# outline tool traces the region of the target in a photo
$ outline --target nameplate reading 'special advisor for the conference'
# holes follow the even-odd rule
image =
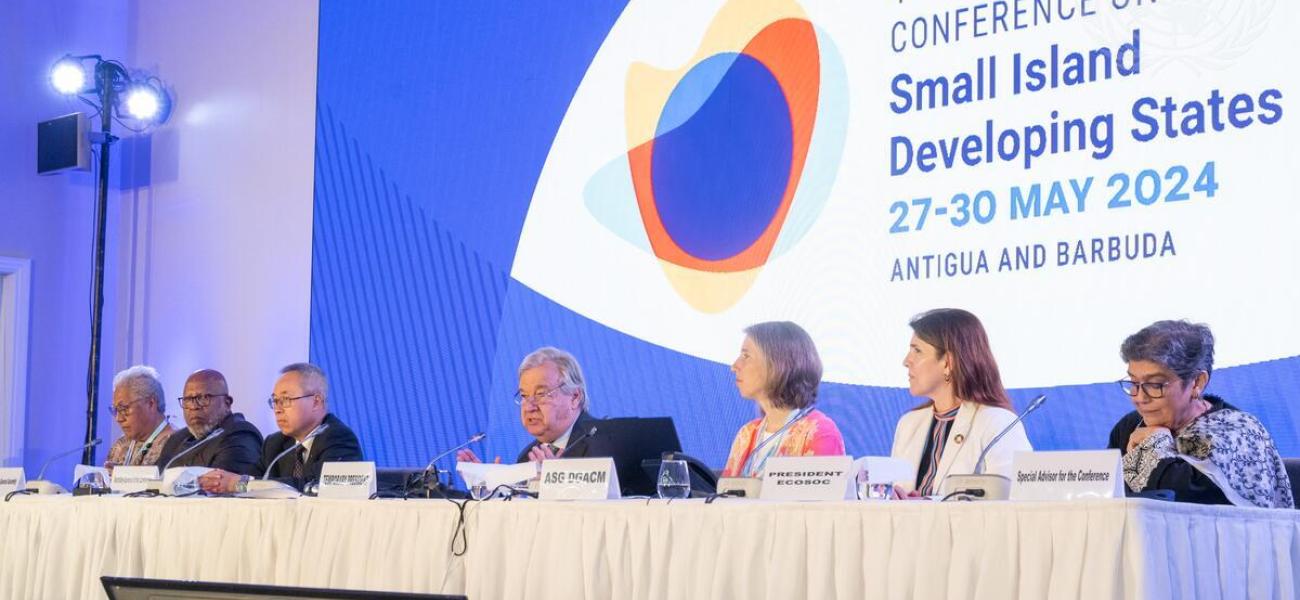
[[[617,474],[612,458],[597,458],[550,459],[543,462],[542,475],[539,491],[539,500],[593,500],[616,499],[621,497]]]
[[[1124,493],[1119,451],[1114,449],[1089,451],[1058,451],[1018,452],[1014,455],[1010,499],[1014,501],[1041,501],[1104,498],[1124,498]]]

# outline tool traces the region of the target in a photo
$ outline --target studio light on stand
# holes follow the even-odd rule
[[[165,122],[171,113],[171,97],[165,85],[156,77],[130,71],[118,61],[104,59],[98,55],[68,56],[57,61],[51,68],[49,80],[54,89],[65,96],[78,98],[95,110],[89,118],[99,117],[99,131],[89,132],[89,143],[99,145],[92,293],[92,316],[87,385],[87,415],[85,439],[88,444],[82,455],[82,464],[96,463],[94,445],[88,443],[96,438],[103,302],[103,285],[107,200],[111,145],[119,139],[111,133],[114,120],[132,133],[144,133]],[[86,116],[80,112],[38,124],[38,173],[46,174],[83,167],[79,150],[87,141]]]

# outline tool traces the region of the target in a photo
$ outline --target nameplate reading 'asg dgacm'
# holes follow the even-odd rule
[[[1014,455],[1010,499],[1014,501],[1030,501],[1090,499],[1097,498],[1124,498],[1124,493],[1119,451],[1114,449],[1091,451],[1058,451],[1018,452]]]
[[[828,501],[854,499],[856,494],[853,484],[856,473],[852,473],[853,458],[849,456],[821,456],[817,457],[771,457],[765,464],[759,498],[765,500],[792,501]]]
[[[539,496],[540,500],[593,500],[616,499],[621,497],[617,473],[612,458],[595,458],[550,459],[543,462]]]
[[[375,462],[365,461],[354,462],[327,462],[322,464],[321,476],[317,494],[319,498],[346,499],[370,499],[377,491]]]

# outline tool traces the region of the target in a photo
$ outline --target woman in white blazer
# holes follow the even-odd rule
[[[900,494],[926,496],[938,493],[946,476],[973,473],[980,454],[987,444],[1016,418],[1005,390],[983,326],[973,314],[959,309],[936,309],[918,315],[909,323],[914,332],[903,364],[907,369],[911,395],[927,398],[926,402],[901,416],[896,428],[891,456],[906,460],[916,467],[914,479],[895,483]],[[986,456],[982,472],[1010,476],[1014,452],[1032,450],[1022,425],[1018,423]]]

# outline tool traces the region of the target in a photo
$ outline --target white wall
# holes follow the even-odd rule
[[[265,402],[280,366],[308,359],[318,4],[314,2],[223,1],[206,3],[140,0],[133,23],[132,63],[157,73],[175,90],[178,106],[169,123],[154,135],[149,151],[128,167],[127,179],[150,183],[123,194],[122,233],[116,368],[147,362],[160,370],[177,424],[182,422],[176,402],[187,374],[203,367],[226,373],[237,408],[266,433],[276,429]]]
[[[98,435],[120,436],[108,413],[112,372],[135,363],[151,363],[160,369],[176,423],[182,423],[175,402],[187,373],[206,366],[226,372],[239,409],[267,432],[275,428],[264,403],[280,365],[307,358],[311,270],[315,84],[318,5],[313,1],[170,2],[161,0],[13,0],[0,13],[0,84],[9,94],[0,117],[0,255],[31,260],[32,290],[24,464],[32,476],[46,458],[81,441],[84,434],[85,380],[88,347],[94,181],[89,174],[35,175],[35,122],[85,108],[54,93],[45,81],[49,66],[64,53],[98,53],[156,73],[171,85],[178,99],[173,119],[147,140],[126,141],[114,147],[114,170],[122,172],[121,188],[110,193],[104,336]],[[54,477],[67,479],[75,459],[71,457],[52,466]]]
[[[89,299],[94,191],[93,179],[88,172],[44,177],[35,175],[35,123],[85,108],[80,103],[62,98],[49,87],[46,77],[51,64],[65,53],[99,53],[120,57],[126,52],[125,35],[130,17],[130,5],[117,3],[59,0],[20,0],[6,3],[0,13],[0,88],[6,91],[4,110],[0,110],[0,255],[31,260],[31,303],[23,464],[33,476],[44,460],[83,439],[89,328]],[[109,316],[115,308],[111,295],[104,305]],[[111,376],[110,365],[103,365],[103,377]],[[114,227],[109,229],[110,244],[116,240]],[[116,207],[116,194],[110,194],[110,207]],[[107,264],[109,277],[113,276],[114,262]],[[59,465],[70,469],[73,458]],[[111,322],[104,331],[112,335]]]

